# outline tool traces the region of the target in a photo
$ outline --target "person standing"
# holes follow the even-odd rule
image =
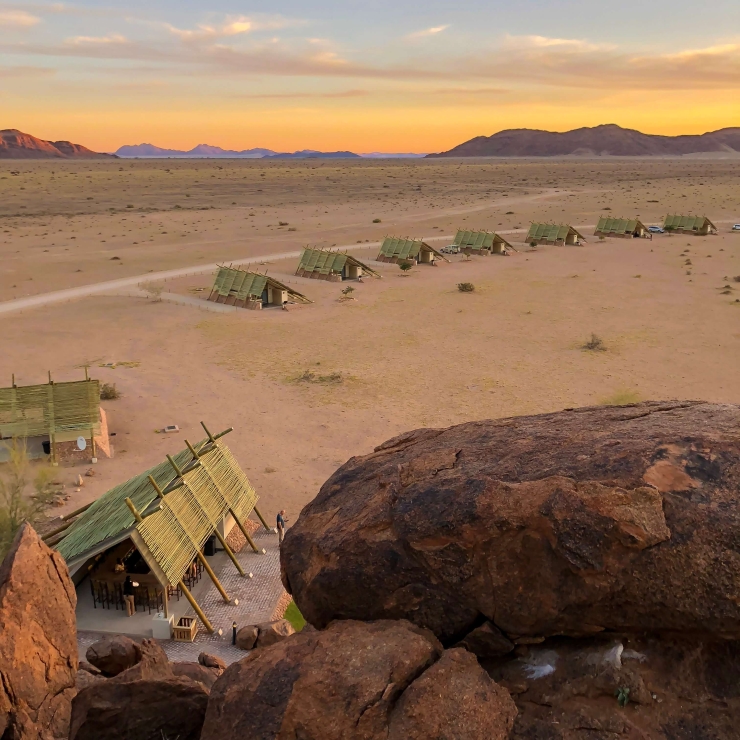
[[[286,512],[284,509],[278,513],[277,518],[277,528],[279,539],[279,544],[282,544],[284,537],[285,525],[288,520],[284,516]]]
[[[134,587],[131,577],[127,575],[123,584],[123,594],[128,617],[131,617],[135,615]]]

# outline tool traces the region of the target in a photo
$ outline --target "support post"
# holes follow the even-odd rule
[[[226,603],[230,603],[230,599],[219,580],[204,556],[199,550],[196,554],[198,559],[201,563],[224,600]]]
[[[250,535],[246,529],[243,524],[232,509],[230,507],[229,511],[231,515],[244,536],[246,540],[255,553],[261,554],[261,551],[257,547]]]
[[[269,533],[271,530],[270,528],[256,506],[254,506],[254,510],[264,527]]]
[[[209,634],[213,634],[214,629],[210,622],[182,580],[180,580],[178,585],[201,621],[204,625]]]
[[[215,528],[214,533],[219,540],[221,545],[237,569],[242,578],[245,574],[236,557],[221,533]]]

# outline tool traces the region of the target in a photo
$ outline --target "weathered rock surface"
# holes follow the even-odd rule
[[[257,625],[249,625],[238,629],[235,643],[237,648],[244,650],[251,650],[255,647],[259,633],[259,629]]]
[[[484,663],[494,680],[513,694],[519,710],[511,736],[512,740],[716,740],[735,740],[740,722],[740,642],[720,640],[705,641],[689,636],[678,637],[603,636],[581,639],[553,638],[540,645],[527,648],[520,657],[509,656]],[[619,706],[619,691],[627,700],[626,707]]]
[[[295,630],[290,622],[284,619],[280,619],[274,621],[258,624],[258,633],[256,645],[258,648],[270,646],[294,634]]]
[[[119,680],[124,673],[115,678],[100,680],[80,692],[73,701],[69,740],[161,740],[165,738],[181,740],[199,740],[208,699],[208,691],[201,683],[185,678],[146,679],[129,681]]]
[[[136,643],[137,649],[137,660],[136,664],[108,680],[116,682],[128,682],[146,680],[166,679],[174,676],[171,663],[162,647],[153,639],[144,638],[141,643]]]
[[[226,663],[219,657],[205,652],[201,652],[198,657],[198,663],[203,666],[219,670],[219,675],[227,668]]]
[[[75,687],[78,692],[100,681],[105,681],[106,679],[99,673],[96,675],[82,669],[79,669],[76,675],[75,683]]]
[[[490,622],[486,621],[482,625],[471,630],[458,645],[474,654],[480,659],[492,658],[508,654],[514,650],[515,646],[503,633]]]
[[[286,640],[255,651],[228,668],[212,688],[201,740],[235,740],[239,738],[269,738],[273,740],[389,740],[389,728],[397,727],[392,737],[397,739],[413,719],[433,698],[435,690],[467,691],[465,697],[449,696],[438,700],[434,715],[424,726],[428,740],[494,738],[504,738],[516,711],[506,692],[494,685],[472,657],[460,650],[439,662],[444,649],[432,634],[404,621],[357,622],[345,621],[332,623],[325,631],[295,634]],[[469,728],[455,718],[455,705],[465,705],[460,717],[470,721],[470,710],[480,713]],[[485,724],[489,734],[481,736],[478,731]],[[418,683],[418,689],[401,702]]]
[[[69,725],[70,701],[74,694],[78,662],[75,613],[76,595],[63,558],[43,543],[31,526],[26,524],[22,526],[0,568],[0,737],[15,740],[66,738]]]
[[[128,637],[121,635],[104,637],[90,645],[86,652],[87,661],[98,669],[107,677],[115,676],[139,662],[141,657],[138,643]]]
[[[513,641],[559,634],[581,636],[606,630],[671,632],[682,631],[740,639],[740,503],[740,407],[696,402],[651,402],[631,406],[588,408],[538,416],[468,423],[443,430],[418,430],[389,441],[368,456],[351,459],[325,483],[316,499],[304,508],[281,549],[283,581],[307,620],[321,629],[335,619],[407,619],[431,630],[447,644],[454,644],[485,618]]]
[[[200,683],[209,691],[217,679],[223,671],[216,668],[210,668],[195,662],[175,662],[171,664],[171,669],[175,677],[185,677]]]
[[[447,650],[438,661],[411,684],[402,695],[391,716],[388,740],[421,740],[454,738],[458,740],[506,740],[513,725],[517,711],[508,691],[495,683],[480,666],[474,655],[463,649]]]

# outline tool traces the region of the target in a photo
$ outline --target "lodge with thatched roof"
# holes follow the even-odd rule
[[[615,218],[607,216],[601,216],[598,222],[594,235],[600,237],[633,238],[651,238],[652,236],[645,225],[638,219],[627,219]]]
[[[50,372],[48,384],[21,386],[16,385],[14,376],[10,387],[0,388],[0,440],[22,440],[29,458],[36,459],[48,456],[55,466],[59,461],[74,460],[96,461],[99,450],[109,457],[110,453],[107,425],[104,411],[100,407],[100,381],[89,378],[86,370],[86,380],[66,382],[53,382]],[[0,462],[7,460],[10,453],[6,446],[0,445]]]
[[[571,245],[579,245],[581,240],[585,241],[585,237],[576,229],[572,226],[566,224],[540,223],[532,223],[525,240],[528,244]]]
[[[667,215],[664,220],[663,229],[668,232],[685,233],[700,235],[708,235],[717,232],[717,228],[707,216],[700,216]]]
[[[281,306],[288,302],[312,303],[307,297],[270,276],[232,267],[220,266],[216,275],[208,300],[228,305],[251,309],[258,309]]]
[[[303,250],[295,276],[338,282],[345,280],[358,279],[365,275],[381,278],[380,274],[349,254],[316,248],[307,248]]]
[[[185,613],[189,605],[209,632],[214,631],[211,622],[195,600],[192,591],[204,571],[213,582],[224,601],[228,603],[230,599],[208,562],[207,556],[216,556],[213,542],[218,541],[240,575],[246,575],[226,540],[235,525],[255,552],[259,552],[245,523],[254,510],[267,530],[267,525],[256,510],[257,494],[228,448],[220,439],[232,429],[213,436],[204,425],[207,437],[194,445],[186,442],[187,448],[158,465],[113,488],[89,505],[69,515],[64,524],[45,536],[46,543],[56,548],[65,560],[78,592],[78,628],[113,631],[168,637],[179,626],[172,617]],[[124,631],[120,627],[120,613],[126,611],[123,586],[127,579],[134,588],[133,601],[135,620],[127,619]],[[185,625],[194,632],[195,622],[193,618]],[[184,596],[187,604],[180,605],[180,596]],[[163,627],[165,634],[156,634]]]
[[[386,237],[382,242],[379,254],[376,259],[380,262],[397,263],[435,264],[437,259],[449,262],[445,256],[423,241],[396,237]]]
[[[458,230],[452,245],[459,247],[460,251],[468,255],[485,254],[494,254],[507,255],[507,249],[514,249],[512,245],[505,239],[496,233],[484,230],[478,231]]]

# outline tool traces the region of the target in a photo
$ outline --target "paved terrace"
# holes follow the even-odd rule
[[[232,646],[232,623],[236,622],[239,627],[250,624],[269,621],[280,616],[289,602],[280,579],[278,535],[266,531],[261,526],[252,536],[257,547],[266,551],[264,555],[255,554],[248,546],[244,546],[236,556],[247,576],[242,578],[223,551],[208,561],[232,601],[226,604],[205,572],[192,593],[214,627],[214,633],[209,635],[198,621],[198,633],[194,643],[183,643],[170,640],[159,641],[171,661],[197,661],[198,654],[203,651],[216,655],[229,664],[243,658],[247,653]],[[126,631],[130,623],[123,612],[97,609],[98,616],[107,611],[107,622],[105,632],[85,630],[84,626],[88,621],[78,617],[78,643],[80,660],[84,660],[87,648],[105,634],[129,634],[133,639],[142,640],[141,630],[136,634]],[[171,614],[194,616],[194,611],[182,596],[180,601],[171,600]],[[144,620],[150,625],[153,615],[139,612],[129,620],[142,624]],[[85,580],[79,589],[90,588]],[[80,599],[86,598],[84,590]]]

